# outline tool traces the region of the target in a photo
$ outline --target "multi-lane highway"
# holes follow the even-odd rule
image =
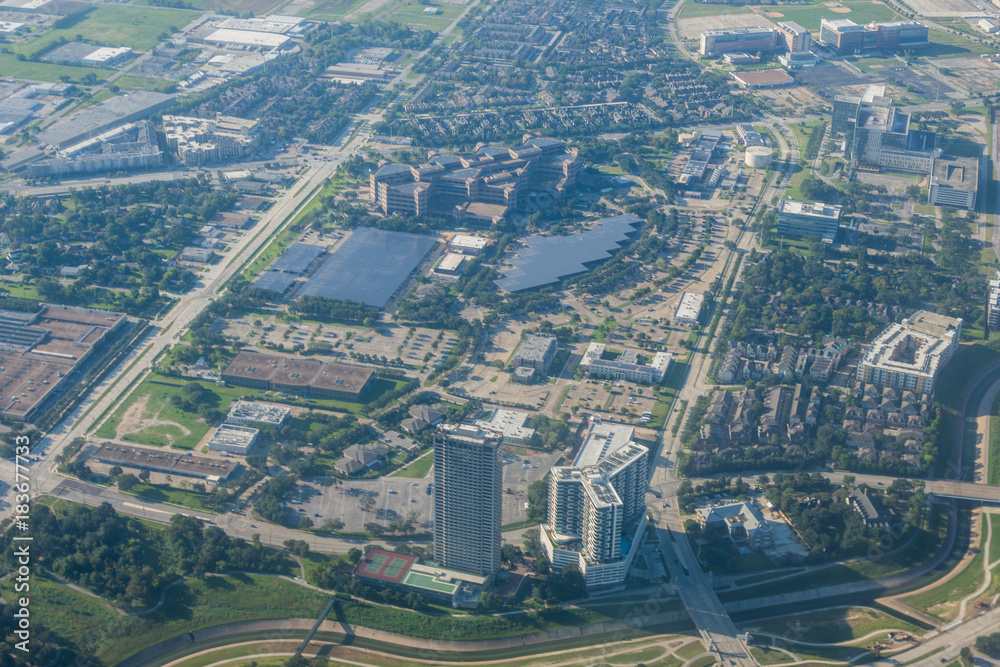
[[[54,459],[63,448],[75,438],[84,436],[93,429],[104,416],[125,397],[130,387],[148,371],[157,357],[167,348],[179,341],[189,325],[204,308],[221,294],[227,281],[270,242],[281,227],[316,193],[342,162],[359,151],[370,133],[362,130],[340,146],[327,148],[294,185],[279,195],[257,225],[232,244],[222,261],[202,273],[195,288],[181,296],[167,316],[155,323],[150,332],[138,345],[135,351],[119,364],[103,385],[92,391],[75,411],[52,429],[31,451],[42,459],[32,468],[32,493],[52,493],[64,479],[54,471]]]

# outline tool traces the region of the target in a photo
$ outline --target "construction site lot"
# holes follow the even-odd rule
[[[285,0],[185,0],[184,6],[203,11],[209,11],[238,14],[243,13],[254,16],[261,17],[269,13]],[[155,4],[148,0],[136,0],[134,5],[148,5]],[[291,12],[283,11],[283,15]]]
[[[381,323],[376,328],[297,321],[291,321],[283,315],[256,313],[223,322],[220,332],[251,344],[263,352],[300,352],[308,350],[310,345],[322,344],[331,346],[313,357],[321,361],[362,362],[373,357],[381,363],[399,359],[409,368],[419,370],[429,369],[449,355],[457,340],[455,332],[401,325],[393,323]]]
[[[778,115],[788,114],[793,116],[811,112],[809,110],[825,111],[825,104],[822,98],[808,88],[800,86],[789,88],[753,91],[754,96],[767,101],[769,107]]]
[[[990,3],[973,0],[906,0],[906,4],[918,15],[930,18],[939,17],[959,17],[966,14],[981,13],[980,6],[986,6]]]
[[[383,524],[404,519],[412,512],[417,512],[416,533],[432,532],[433,526],[433,475],[432,466],[426,476],[418,479],[394,476],[360,480],[333,480],[329,478],[313,478],[300,481],[285,496],[285,512],[294,524],[306,517],[318,525],[325,521],[338,519],[344,523],[344,532],[362,532],[366,523],[373,522]],[[562,452],[538,452],[517,447],[504,446],[502,524],[511,524],[527,520],[527,488],[533,482],[543,478],[562,455]],[[371,496],[376,502],[371,511],[362,510],[359,500],[364,496]]]
[[[1000,65],[979,57],[945,57],[933,59],[933,65],[943,74],[947,73],[947,80],[952,81],[959,87],[966,89],[971,93],[985,91],[994,92],[1000,82]]]
[[[716,30],[745,27],[775,27],[775,22],[760,14],[752,13],[727,13],[728,7],[720,6],[717,14],[701,16],[684,17],[677,20],[676,24],[678,35],[682,41],[688,41],[699,42],[701,33],[707,30]]]

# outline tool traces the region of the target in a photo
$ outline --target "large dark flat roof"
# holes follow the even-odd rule
[[[331,255],[318,268],[301,291],[301,296],[318,296],[360,302],[380,309],[385,305],[437,242],[436,237],[407,233],[386,231],[363,227],[359,227],[353,231],[350,237]]]
[[[257,288],[282,294],[289,289],[295,280],[295,275],[276,271],[265,271],[254,281],[253,286]]]
[[[278,271],[289,273],[301,274],[305,272],[309,265],[325,251],[324,247],[301,243],[296,243],[289,247],[286,251],[270,268],[274,271]]]
[[[285,386],[310,387],[335,390],[339,392],[357,394],[362,391],[373,374],[372,369],[358,366],[322,362],[281,355],[262,354],[242,350],[223,372],[223,377],[252,379],[277,383]]]
[[[635,230],[641,219],[633,213],[602,219],[592,230],[564,236],[533,236],[524,241],[525,247],[519,249],[516,255],[509,260],[513,267],[504,271],[504,277],[493,282],[508,293],[541,287],[556,282],[563,278],[587,271],[590,263],[610,258]]]
[[[225,480],[233,473],[238,464],[232,461],[204,457],[188,454],[182,454],[169,451],[150,449],[112,443],[105,443],[92,455],[95,459],[130,467],[145,468],[171,469],[181,473],[191,474],[208,478],[217,477]]]

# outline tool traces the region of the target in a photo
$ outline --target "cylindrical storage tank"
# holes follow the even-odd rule
[[[773,149],[762,146],[754,146],[746,148],[745,161],[746,166],[754,168],[766,168],[770,163],[774,154]]]

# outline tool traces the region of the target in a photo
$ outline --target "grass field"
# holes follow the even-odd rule
[[[193,449],[211,427],[194,413],[181,410],[171,403],[171,397],[181,394],[182,385],[191,380],[171,378],[154,373],[144,380],[95,432],[97,438],[115,438],[118,429],[127,411],[139,400],[146,400],[146,406],[141,418],[151,422],[148,426],[132,432],[119,434],[120,439],[153,446],[168,446],[180,449]],[[236,387],[218,387],[214,383],[197,382],[209,392],[208,405],[222,412],[226,412],[234,401],[246,397],[257,399],[262,397],[259,390]],[[359,412],[364,403],[341,401],[329,399],[303,399],[303,403],[308,402],[309,407],[355,413]],[[402,385],[405,381],[378,377],[364,399],[370,401]]]
[[[812,612],[807,612],[760,621],[756,621],[745,624],[745,629],[764,632],[805,642],[828,643],[836,643],[854,640],[876,631],[893,629],[916,633],[923,632],[917,626],[876,609],[864,607],[830,609]]]
[[[759,7],[760,11],[781,13],[782,17],[773,17],[774,21],[793,21],[818,34],[822,18],[834,19],[847,18],[859,24],[864,24],[874,21],[882,22],[891,21],[903,18],[889,7],[881,3],[876,3],[869,0],[846,0],[841,4],[852,11],[845,13],[835,13],[825,6],[820,4],[809,6],[765,6]]]
[[[993,53],[995,49],[973,42],[965,37],[938,30],[930,29],[929,34],[931,46],[919,49],[918,55],[925,58],[946,57],[964,57],[989,53]]]
[[[393,10],[389,16],[383,16],[382,20],[388,20],[405,25],[417,25],[427,30],[439,32],[447,27],[466,8],[461,5],[435,5],[440,13],[433,15],[424,14],[423,11],[427,6],[416,3],[412,3]]]
[[[21,43],[13,44],[9,47],[14,54],[30,55],[45,52],[61,40],[72,41],[81,41],[110,46],[125,46],[141,51],[151,49],[167,35],[172,34],[195,18],[197,14],[193,12],[157,8],[98,5],[79,22],[67,28],[49,30],[39,36]]]
[[[353,11],[363,5],[368,0],[319,0],[315,6],[305,11],[301,15],[311,19],[335,19]]]
[[[155,485],[143,483],[139,483],[132,488],[131,493],[141,498],[152,502],[167,503],[178,505],[201,511],[215,512],[215,510],[204,505],[202,501],[208,494],[195,491],[176,488],[164,485]]]
[[[68,77],[71,82],[80,83],[85,75],[92,74],[100,81],[104,80],[114,71],[106,69],[90,68],[29,61],[18,61],[15,55],[5,53],[0,55],[0,70],[5,76],[19,80],[50,82],[59,83],[64,76]]]
[[[984,553],[980,548],[975,555],[963,570],[953,578],[948,581],[926,591],[902,598],[901,601],[910,606],[926,613],[945,622],[952,620],[957,614],[959,601],[972,594],[983,582],[983,565]],[[981,539],[986,536],[983,529]]]
[[[419,479],[426,477],[433,464],[433,453],[430,452],[425,455],[415,460],[405,467],[395,472],[391,476]]]
[[[996,484],[1000,484],[1000,394],[998,394],[993,403],[990,413],[989,444],[987,470],[987,483],[992,485]]]
[[[208,431],[210,425],[198,417],[197,413],[186,412],[175,407],[170,403],[172,396],[181,395],[181,384],[185,381],[154,375],[142,382],[95,433],[98,438],[113,438],[127,411],[139,400],[147,400],[146,405],[141,418],[159,422],[133,432],[117,434],[121,439],[142,444],[161,447],[170,446],[181,449],[193,449]],[[216,387],[213,383],[201,382],[202,386],[211,391],[215,399],[209,398],[212,407],[224,412],[233,401],[243,396],[253,394],[252,390]],[[150,380],[171,383],[160,384]]]
[[[236,575],[208,578],[203,581],[190,580],[167,590],[165,604],[155,612],[143,617],[122,616],[107,603],[84,595],[35,573],[32,583],[32,606],[48,629],[58,634],[64,647],[95,654],[102,664],[112,665],[142,649],[176,635],[224,623],[266,618],[317,618],[328,600],[326,596],[277,578],[253,575]],[[8,580],[0,588],[10,600],[12,581]]]

